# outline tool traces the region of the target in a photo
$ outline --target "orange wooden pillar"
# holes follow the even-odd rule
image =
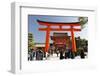
[[[71,26],[71,31],[72,43],[72,51],[75,52],[76,52],[76,42],[74,37],[74,33],[73,26]]]
[[[48,26],[46,31],[46,35],[45,48],[45,52],[48,52],[49,46],[50,44],[49,43],[50,31],[50,26]]]

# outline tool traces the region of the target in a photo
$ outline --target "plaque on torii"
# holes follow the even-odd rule
[[[39,24],[40,25],[47,26],[44,28],[39,28],[39,31],[45,31],[46,32],[46,36],[45,47],[45,52],[48,52],[49,46],[49,42],[50,32],[53,31],[70,31],[71,32],[72,44],[72,51],[75,52],[76,52],[76,42],[74,36],[74,32],[81,31],[81,28],[74,28],[74,26],[80,26],[80,23],[78,22],[72,22],[68,23],[64,22],[49,22],[37,20],[37,21]],[[61,28],[64,26],[70,26],[70,28]],[[58,26],[58,28],[54,28],[51,26]]]

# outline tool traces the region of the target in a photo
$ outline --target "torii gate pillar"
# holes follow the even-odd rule
[[[74,34],[73,26],[71,26],[71,32],[72,44],[72,49],[75,53],[76,51],[76,43],[75,39]]]
[[[50,32],[49,26],[50,27],[49,25],[46,33],[46,37],[45,46],[45,51],[48,52],[48,49],[50,45],[49,46],[49,42]]]

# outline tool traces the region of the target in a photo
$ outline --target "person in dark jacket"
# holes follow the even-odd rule
[[[63,52],[62,48],[60,51],[60,58],[61,60],[64,59]]]
[[[36,52],[36,50],[34,48],[32,51],[32,56],[33,58],[32,59],[34,60]]]
[[[67,53],[67,57],[70,58],[71,58],[71,49],[69,48]]]
[[[30,49],[30,61],[34,60],[33,59],[33,56],[32,49]]]
[[[75,57],[74,52],[72,51],[70,52],[71,58],[72,59],[76,58]]]
[[[43,60],[43,51],[41,50],[39,50],[39,58],[40,56],[39,60]]]
[[[30,61],[32,61],[33,60],[32,51],[30,54]]]
[[[39,49],[37,49],[36,52],[36,60],[39,60]]]
[[[65,52],[65,59],[69,58],[68,57],[68,49],[66,49]]]
[[[82,48],[80,54],[81,59],[84,59],[85,57],[84,50]]]

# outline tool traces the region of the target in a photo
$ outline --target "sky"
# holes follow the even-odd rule
[[[45,43],[45,39],[46,33],[45,31],[39,31],[38,28],[42,26],[38,24],[37,20],[45,21],[54,22],[67,22],[65,23],[70,22],[78,22],[79,21],[77,16],[57,16],[43,15],[28,15],[28,32],[32,33],[34,38],[35,43]],[[88,24],[85,24],[85,28],[83,29],[79,32],[74,32],[75,35],[73,36],[78,37],[79,35],[82,39],[85,38],[83,39],[88,39],[87,33],[88,31],[87,32],[88,26]],[[69,36],[71,36],[70,32],[66,31],[67,34],[68,33]],[[52,32],[50,32],[50,36],[53,36],[53,32]],[[59,31],[54,31],[54,32],[58,32]],[[51,38],[50,41],[51,42],[52,42]],[[64,31],[60,31],[63,32],[65,33]],[[44,25],[43,27],[45,27]]]

